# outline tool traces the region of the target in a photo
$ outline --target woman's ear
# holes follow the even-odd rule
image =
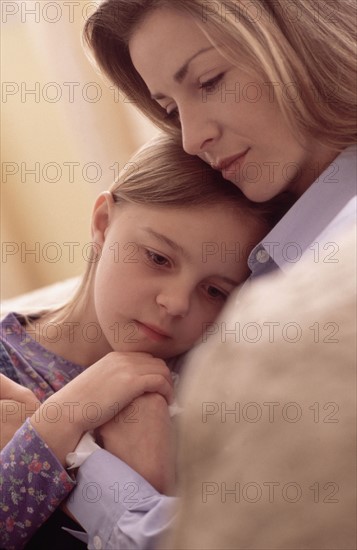
[[[96,200],[94,206],[92,216],[91,227],[92,241],[101,246],[104,242],[107,230],[109,226],[112,217],[113,211],[115,205],[114,200],[112,194],[108,191],[107,191],[100,194]]]

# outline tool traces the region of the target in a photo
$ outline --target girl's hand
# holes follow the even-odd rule
[[[32,391],[18,384],[0,373],[0,449],[3,449],[7,443],[11,440],[15,433],[21,426],[27,417],[32,415],[35,410],[39,407],[40,403]]]
[[[66,456],[69,452],[73,451],[84,432],[95,429],[110,420],[136,398],[147,392],[156,392],[163,396],[167,402],[171,402],[173,393],[170,372],[163,360],[155,358],[146,353],[132,352],[125,353],[111,352],[99,361],[85,370],[73,380],[45,401],[31,418],[31,424],[64,465]]]
[[[120,458],[143,477],[162,494],[173,494],[175,482],[175,449],[174,432],[166,400],[158,393],[146,393],[136,399],[116,416],[97,430],[98,441],[103,445],[106,450]]]

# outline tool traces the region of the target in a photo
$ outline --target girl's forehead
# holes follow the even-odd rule
[[[234,203],[229,203],[225,200],[219,201],[219,198],[216,203],[203,204],[159,205],[132,203],[122,202],[116,210],[115,218],[120,226],[127,224],[136,229],[148,229],[152,234],[157,229],[175,234],[180,238],[180,234],[189,233],[192,239],[199,238],[205,233],[229,236],[229,233],[236,234],[237,228],[246,227],[251,214],[244,214],[244,208]],[[192,232],[195,227],[196,231]]]

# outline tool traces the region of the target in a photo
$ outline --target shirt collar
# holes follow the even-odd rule
[[[314,182],[263,240],[249,254],[248,264],[254,276],[278,268],[285,271],[298,261],[307,249],[351,200],[356,194],[357,145],[352,145],[343,151]]]

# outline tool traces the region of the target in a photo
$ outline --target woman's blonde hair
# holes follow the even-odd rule
[[[217,0],[211,2],[201,0],[104,0],[95,13],[87,20],[84,31],[84,39],[91,49],[100,68],[119,89],[147,116],[163,130],[176,133],[179,129],[179,122],[167,119],[166,112],[152,99],[144,82],[134,67],[130,57],[128,43],[134,32],[147,15],[155,9],[165,7],[192,16],[210,41],[220,52],[237,66],[258,76],[266,85],[270,85],[283,115],[290,124],[293,131],[302,136],[310,136],[339,151],[356,141],[356,0],[237,0]]]
[[[192,216],[196,207],[220,205],[224,208],[234,208],[237,212],[237,216],[242,216],[245,223],[259,224],[262,228],[262,236],[272,228],[292,204],[293,200],[287,192],[266,203],[255,203],[246,198],[238,188],[223,178],[220,172],[214,170],[199,158],[185,153],[178,139],[162,134],[152,139],[135,154],[120,173],[117,180],[110,189],[111,194],[118,207],[129,203],[160,208],[175,208],[192,209]],[[61,308],[50,311],[51,321],[63,322],[77,306],[85,308],[92,285],[97,263],[101,251],[93,245],[81,283],[71,300]],[[40,312],[40,316],[48,312]],[[252,242],[251,247],[258,243]]]

